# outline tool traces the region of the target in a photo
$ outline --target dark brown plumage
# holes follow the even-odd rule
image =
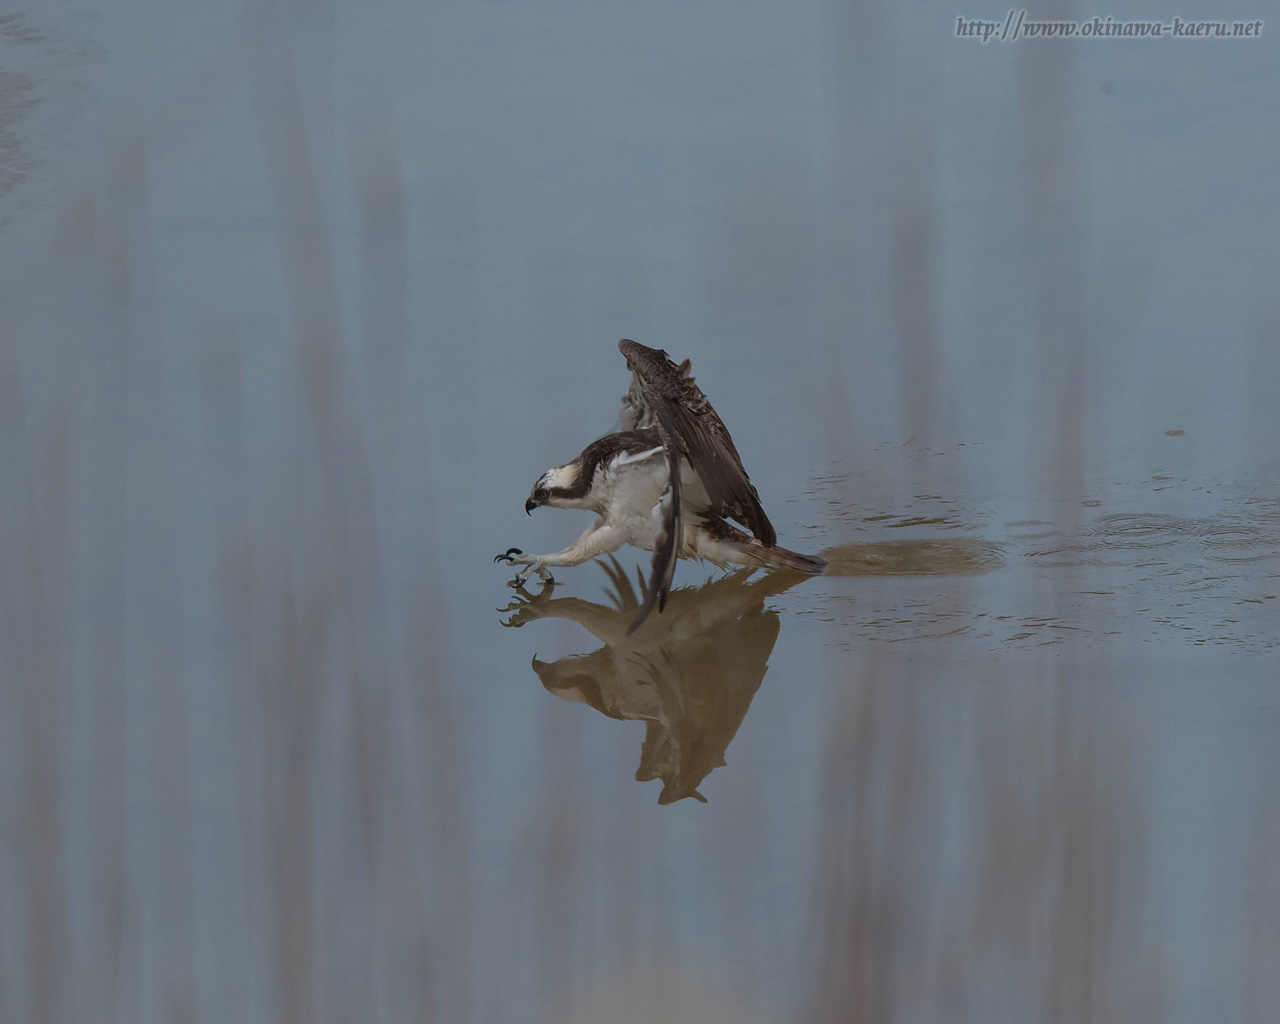
[[[550,566],[575,566],[630,543],[653,553],[646,597],[631,626],[635,630],[655,607],[664,608],[678,558],[698,558],[723,566],[730,564],[786,569],[811,574],[823,572],[824,560],[777,547],[776,534],[745,471],[729,432],[693,379],[689,360],[676,365],[665,352],[624,339],[618,344],[633,375],[618,415],[623,429],[594,441],[572,462],[550,468],[540,476],[524,506],[527,513],[542,505],[593,510],[599,516],[573,544],[558,552],[536,556],[511,547],[494,560],[524,567],[510,584],[519,588],[535,571],[546,585],[553,582]]]
[[[664,350],[654,349],[624,338],[618,346],[639,382],[643,406],[651,413],[667,456],[669,471],[669,495],[665,497],[663,523],[653,550],[651,576],[646,599],[633,624],[635,630],[647,617],[655,603],[663,611],[684,537],[680,476],[680,460],[687,461],[705,487],[710,503],[703,516],[733,519],[747,527],[763,547],[774,548],[777,533],[763,510],[755,487],[751,484],[728,431],[689,372],[688,359],[677,366]]]
[[[641,430],[615,432],[601,437],[590,443],[575,460],[580,468],[571,487],[548,488],[550,495],[577,498],[583,497],[589,490],[596,470],[603,463],[607,463],[618,454],[632,454],[651,449],[662,443],[657,430]]]
[[[776,531],[762,508],[757,491],[751,483],[728,431],[702,391],[688,374],[688,360],[677,366],[664,350],[654,349],[628,339],[619,341],[619,349],[639,379],[645,400],[655,416],[664,447],[671,446],[688,461],[704,485],[712,504],[711,514],[735,520],[747,528],[766,548],[776,545]]]

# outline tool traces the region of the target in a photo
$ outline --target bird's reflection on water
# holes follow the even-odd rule
[[[649,617],[633,635],[627,632],[643,599],[643,579],[634,585],[613,556],[601,565],[609,578],[608,604],[555,595],[551,586],[534,595],[518,589],[515,602],[500,610],[511,614],[502,623],[513,628],[541,618],[565,618],[579,623],[605,645],[594,651],[547,663],[533,658],[533,668],[546,689],[560,698],[586,704],[610,718],[647,724],[636,781],[662,780],[659,803],[668,804],[687,797],[706,802],[698,787],[711,771],[725,764],[725,751],[738,730],[763,679],[780,630],[779,613],[764,603],[810,577],[781,570],[754,577],[755,569],[740,569],[700,585],[672,590],[665,611]],[[997,547],[983,540],[957,539],[845,545],[823,551],[830,575],[967,575],[990,571],[1003,563]]]
[[[781,571],[750,579],[753,570],[741,569],[698,586],[671,590],[665,611],[648,619],[630,636],[628,630],[642,599],[643,589],[633,585],[615,558],[602,565],[609,578],[608,605],[572,597],[555,598],[550,587],[533,596],[520,590],[504,625],[517,627],[539,618],[563,618],[578,622],[605,645],[597,650],[547,663],[534,658],[532,666],[546,689],[562,699],[585,703],[608,717],[647,724],[636,781],[662,780],[661,805],[689,797],[706,802],[697,788],[711,771],[725,764],[725,751],[740,726],[763,679],[780,629],[779,615],[764,602],[807,578],[804,574]]]

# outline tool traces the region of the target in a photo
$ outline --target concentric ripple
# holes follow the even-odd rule
[[[1253,562],[1275,557],[1280,554],[1277,536],[1251,524],[1243,523],[1210,523],[1206,524],[1199,532],[1208,556],[1218,561],[1231,562]]]
[[[1107,547],[1149,548],[1172,544],[1195,531],[1192,522],[1172,515],[1156,513],[1119,513],[1100,516],[1093,523],[1091,531]]]

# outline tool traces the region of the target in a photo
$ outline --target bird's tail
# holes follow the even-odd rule
[[[778,546],[766,546],[753,537],[743,535],[729,540],[730,545],[735,549],[739,560],[745,564],[784,569],[814,575],[822,573],[827,565],[825,560],[817,556],[803,554]]]
[[[813,575],[822,573],[827,566],[827,562],[819,556],[804,554],[776,546],[763,549],[773,565],[779,567]]]

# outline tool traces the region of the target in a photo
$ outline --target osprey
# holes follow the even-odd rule
[[[525,566],[510,583],[520,587],[536,571],[545,583],[555,582],[547,566],[572,566],[617,550],[625,543],[654,552],[646,598],[630,628],[638,628],[656,604],[664,609],[677,558],[700,558],[722,567],[730,563],[784,568],[812,574],[820,573],[827,564],[820,558],[777,547],[774,530],[745,471],[729,433],[692,376],[688,359],[677,366],[666,353],[624,338],[618,345],[633,376],[621,410],[622,431],[593,440],[572,462],[546,470],[537,481],[525,506],[526,512],[544,506],[591,509],[600,517],[571,545],[557,554],[530,555],[512,547],[493,560]]]

